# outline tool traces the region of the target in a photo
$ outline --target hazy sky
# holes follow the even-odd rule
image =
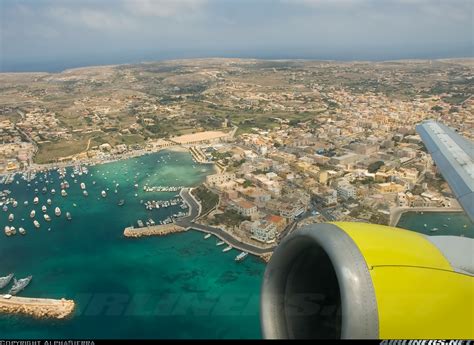
[[[79,65],[117,63],[176,58],[217,56],[234,57],[337,59],[368,59],[372,60],[408,58],[464,57],[473,55],[474,0],[105,0],[99,1],[85,0],[0,0],[1,23],[0,42],[0,69],[5,70],[57,69]]]

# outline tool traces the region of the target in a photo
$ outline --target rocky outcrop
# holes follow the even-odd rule
[[[124,237],[133,237],[154,236],[161,236],[173,233],[176,233],[186,231],[186,229],[182,227],[175,224],[167,224],[165,225],[158,225],[141,228],[130,228],[132,227],[125,228],[124,233]]]
[[[0,313],[13,314],[20,314],[30,316],[36,318],[48,318],[63,319],[71,315],[75,308],[75,304],[73,300],[59,299],[61,300],[51,299],[30,298],[22,297],[16,297],[14,296],[8,299],[0,295]]]

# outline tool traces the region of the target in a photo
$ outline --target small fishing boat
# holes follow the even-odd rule
[[[230,246],[228,246],[222,250],[222,252],[226,252],[231,250],[232,248],[232,246],[228,245]]]

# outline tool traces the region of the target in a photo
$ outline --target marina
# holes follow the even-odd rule
[[[33,281],[18,296],[41,297],[58,301],[63,297],[75,304],[78,310],[86,310],[90,302],[87,296],[97,294],[106,286],[111,293],[122,292],[122,287],[131,293],[140,293],[140,289],[155,289],[158,296],[168,290],[181,294],[187,293],[186,287],[197,290],[206,289],[211,294],[233,293],[234,289],[258,289],[263,265],[260,261],[254,258],[248,258],[239,265],[234,264],[234,258],[239,252],[227,256],[225,261],[214,240],[203,241],[204,234],[182,228],[171,222],[172,215],[187,211],[178,205],[148,211],[145,207],[146,201],[175,199],[176,192],[155,194],[141,190],[144,185],[198,185],[206,176],[201,167],[194,169],[187,153],[171,154],[173,158],[171,163],[166,162],[157,167],[157,157],[167,157],[169,153],[154,155],[90,167],[88,176],[75,174],[76,185],[70,177],[71,168],[66,168],[66,178],[70,184],[67,197],[60,197],[60,183],[64,181],[55,170],[38,174],[29,188],[24,180],[1,189],[11,189],[11,194],[18,202],[18,207],[14,209],[8,203],[9,211],[1,213],[3,225],[14,225],[18,231],[20,226],[26,228],[27,236],[15,235],[0,241],[0,252],[11,253],[11,248],[18,248],[18,254],[14,252],[6,257],[0,276],[6,276],[10,271],[19,273],[19,279],[33,274]],[[35,337],[62,337],[65,331],[75,337],[85,334],[92,337],[120,337],[121,332],[140,337],[152,337],[176,334],[176,319],[161,317],[160,325],[156,328],[156,318],[149,317],[144,307],[138,306],[138,317],[123,319],[111,318],[101,314],[84,317],[80,314],[69,313],[68,321],[53,325],[38,322],[31,318],[10,318],[13,308],[0,314],[0,329],[3,336],[23,334]],[[210,324],[216,329],[225,329],[229,324],[212,315],[204,321],[194,318],[181,318],[179,327],[196,326],[200,329]],[[249,325],[258,322],[258,301],[252,301],[248,308],[253,315],[248,319]],[[207,285],[209,281],[225,281],[225,274],[234,274],[240,278],[230,283]],[[188,273],[210,266],[214,267],[196,278]],[[47,215],[52,216],[50,222],[45,222],[41,208],[43,204],[47,206]],[[81,181],[86,184],[89,196],[86,200],[80,187]],[[39,204],[32,204],[34,188],[38,188]],[[48,179],[48,191],[44,196],[40,191]],[[56,207],[61,208],[61,217],[56,217],[53,213]],[[15,215],[15,220],[9,224],[7,219],[10,212]],[[140,218],[145,226],[138,229],[136,222]],[[171,221],[167,226],[159,226],[159,221]],[[136,227],[124,233],[124,228],[132,224]],[[37,308],[39,318],[48,317]],[[107,191],[107,198],[101,198],[101,190]],[[24,297],[12,296],[8,303]],[[162,268],[162,262],[171,262],[166,268]],[[38,229],[33,226],[35,220],[41,225]],[[19,261],[20,253],[29,253]],[[122,207],[117,206],[121,200],[126,201]],[[31,210],[35,210],[35,217],[30,218]],[[50,192],[53,187],[57,190],[54,196]],[[24,200],[29,200],[29,207],[23,204]],[[51,205],[46,204],[47,197],[51,199]],[[97,243],[101,243],[101,250],[97,251]],[[118,272],[127,272],[127,280],[123,275]],[[196,328],[194,335],[203,332]],[[72,220],[66,220],[68,211]],[[212,172],[211,166],[206,170]]]

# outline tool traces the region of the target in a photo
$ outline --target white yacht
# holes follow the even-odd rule
[[[26,231],[23,227],[19,227],[19,233],[22,235],[26,235]]]
[[[232,248],[232,246],[228,245],[230,246],[228,246],[222,250],[222,252],[226,252],[231,250]]]
[[[66,193],[65,189],[62,189],[61,192],[61,196],[65,197],[66,195],[67,197],[67,191]]]
[[[59,207],[56,207],[55,210],[55,215],[59,217],[61,215],[61,211]]]
[[[51,219],[49,215],[45,214],[44,215],[44,219],[49,222],[50,220],[51,222]]]
[[[10,212],[8,219],[10,222],[14,220],[14,215],[11,213]]]
[[[47,207],[44,205],[43,204],[42,208],[41,208],[43,213],[45,213],[47,211]]]
[[[104,199],[107,195],[107,194],[103,189],[101,192],[101,195]]]
[[[33,223],[36,228],[39,228],[40,227],[40,223],[36,220],[34,220]]]
[[[34,205],[35,204],[38,204],[39,203],[39,199],[36,195],[33,200]]]
[[[35,216],[35,210],[32,210],[30,213],[30,218],[34,218]]]
[[[52,203],[51,199],[47,199],[47,204],[49,205],[53,204]]]
[[[86,186],[84,182],[82,182],[80,183],[80,187],[82,190],[86,189]]]

